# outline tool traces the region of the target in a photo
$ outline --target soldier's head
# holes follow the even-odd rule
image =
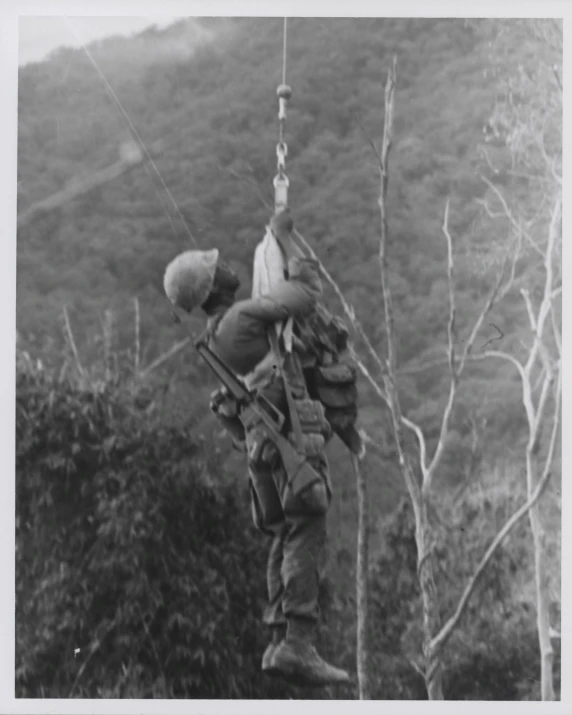
[[[164,276],[164,289],[167,296],[172,305],[190,314],[199,305],[207,315],[230,306],[234,301],[234,295],[240,283],[236,275],[228,265],[220,258],[218,248],[207,251],[191,250],[180,254],[168,264]]]

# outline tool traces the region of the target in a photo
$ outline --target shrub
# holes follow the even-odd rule
[[[141,396],[123,386],[80,387],[69,381],[59,381],[42,370],[20,365],[17,376],[16,692],[19,697],[223,698],[300,697],[300,691],[261,676],[259,667],[267,635],[259,625],[265,588],[265,548],[251,525],[246,490],[235,484],[214,488],[209,475],[221,469],[220,459],[183,426],[165,426],[159,410],[150,409]]]

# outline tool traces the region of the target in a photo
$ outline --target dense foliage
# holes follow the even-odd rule
[[[42,371],[23,369],[18,374],[17,429],[17,693],[29,697],[239,697],[280,696],[285,691],[271,682],[260,687],[259,659],[266,635],[259,624],[264,588],[264,555],[250,522],[244,481],[215,486],[209,475],[218,473],[220,464],[185,428],[164,427],[155,409],[149,412],[133,394],[119,388],[83,389],[55,379]]]
[[[486,224],[476,200],[486,193],[477,173],[484,170],[477,150],[494,104],[496,85],[486,76],[489,60],[480,25],[450,20],[353,20],[291,19],[287,78],[294,91],[287,123],[292,208],[302,233],[310,240],[352,303],[374,345],[381,348],[381,315],[370,306],[379,304],[377,177],[374,156],[363,132],[377,140],[382,127],[384,73],[394,53],[398,61],[398,88],[390,188],[390,253],[398,330],[398,360],[401,365],[440,355],[446,339],[446,245],[440,230],[446,196],[452,195],[451,226],[457,254],[458,319],[461,336],[495,276],[479,256],[502,227]],[[120,347],[132,342],[132,316],[125,308],[136,294],[142,302],[143,340],[150,357],[167,348],[174,338],[162,290],[162,272],[167,261],[194,240],[201,247],[217,245],[240,273],[243,296],[249,287],[253,250],[269,213],[259,199],[271,189],[277,136],[275,87],[280,80],[281,21],[275,19],[189,20],[162,32],[148,31],[149,53],[142,64],[124,58],[140,51],[145,36],[133,45],[109,39],[90,49],[146,145],[163,139],[165,149],[154,159],[171,196],[168,196],[152,168],[140,166],[94,191],[37,218],[18,232],[18,327],[22,340],[44,347],[60,340],[58,319],[63,303],[68,305],[80,345],[87,345],[105,309],[115,310]],[[19,90],[19,211],[116,159],[130,132],[92,64],[81,50],[61,50],[49,61],[22,69]],[[461,447],[474,421],[487,424],[487,434],[517,434],[523,418],[516,403],[519,390],[509,369],[482,364],[471,369],[472,382],[455,423]],[[441,407],[445,373],[441,368],[429,373],[410,375],[402,383],[404,404],[431,434]],[[507,339],[519,330],[520,304],[512,301],[493,319]],[[187,37],[188,45],[180,57],[166,58],[157,47],[179,47]],[[192,55],[197,27],[212,35],[211,41],[198,43]],[[481,343],[498,334],[487,324]],[[493,406],[502,401],[508,408],[501,413]]]
[[[184,426],[163,426],[159,408],[151,406],[145,394],[125,386],[82,386],[27,364],[20,364],[17,381],[17,530],[16,691],[23,697],[189,697],[212,698],[355,697],[355,692],[306,691],[261,676],[258,664],[268,636],[259,623],[264,595],[264,549],[250,522],[246,491],[242,479],[221,483],[221,464],[211,447]],[[456,699],[517,699],[531,695],[527,680],[534,680],[538,656],[528,602],[520,599],[522,583],[515,583],[515,574],[527,573],[526,529],[519,530],[511,547],[498,553],[477,593],[461,633],[451,649],[447,696]],[[425,699],[423,681],[411,664],[420,661],[419,603],[413,519],[407,500],[381,523],[372,587],[374,696],[383,699]],[[439,554],[441,570],[452,586],[442,614],[451,612],[457,592],[497,525],[489,517],[490,497],[477,496],[465,502],[456,519],[472,537],[468,543],[452,537]],[[335,567],[330,567],[322,589],[321,650],[353,669],[355,616],[353,593],[336,585]],[[353,569],[347,561],[343,567],[345,578]],[[496,511],[507,505],[496,499]]]

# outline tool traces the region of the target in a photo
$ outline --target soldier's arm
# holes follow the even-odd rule
[[[317,261],[309,258],[292,257],[289,262],[289,279],[266,294],[254,299],[246,300],[241,303],[241,313],[245,316],[267,323],[272,323],[284,320],[291,316],[295,318],[305,317],[313,311],[322,293]]]

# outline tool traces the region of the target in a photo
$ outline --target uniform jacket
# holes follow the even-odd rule
[[[318,271],[318,262],[312,259],[295,257],[291,259],[288,266],[289,278],[262,296],[236,302],[222,315],[211,336],[210,346],[230,368],[243,377],[251,372],[269,352],[268,329],[270,325],[290,318],[305,318],[313,312],[321,295],[321,284]]]

